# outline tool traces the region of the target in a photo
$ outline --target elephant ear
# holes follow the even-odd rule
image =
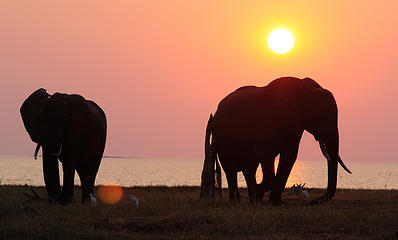
[[[319,140],[324,133],[328,128],[333,129],[337,126],[337,106],[333,94],[328,90],[323,88],[315,81],[309,78],[305,78],[301,80],[305,82],[305,96],[302,103],[302,112],[305,113],[305,129],[313,135],[317,141]]]
[[[31,94],[23,103],[20,109],[21,116],[25,127],[30,137],[33,142],[38,143],[39,131],[39,119],[41,104],[41,102],[51,96],[46,91],[46,89],[40,88]]]
[[[313,114],[318,115],[328,111],[333,112],[337,111],[337,108],[333,94],[329,90],[325,89],[319,85],[316,81],[310,78],[305,78],[301,80],[304,82],[304,87],[306,94],[304,105],[304,107],[308,109]]]

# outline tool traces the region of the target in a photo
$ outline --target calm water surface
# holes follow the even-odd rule
[[[203,159],[161,158],[162,159],[142,158],[103,158],[96,180],[96,185],[105,184],[119,184],[123,186],[138,186],[157,185],[178,186],[182,185],[199,186],[203,163]],[[338,188],[352,188],[359,189],[363,188],[376,189],[398,189],[398,163],[392,162],[346,162],[346,164],[353,173],[352,175],[348,174],[340,166],[338,173]],[[4,156],[0,158],[0,184],[15,184],[44,185],[41,159],[34,160],[33,157],[26,157]],[[326,161],[297,161],[294,166],[286,186],[290,186],[296,183],[306,183],[306,187],[314,187],[325,188],[327,185],[327,166]],[[239,186],[245,186],[243,175],[239,172]],[[257,171],[257,178],[258,182],[262,180],[261,171]],[[223,172],[223,187],[227,187],[225,176]],[[80,181],[77,175],[75,177],[75,183],[80,186]],[[62,178],[61,164],[60,166],[60,175]]]

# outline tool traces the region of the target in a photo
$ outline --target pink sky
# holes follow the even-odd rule
[[[27,96],[37,88],[44,87],[50,92],[78,93],[98,103],[106,112],[108,120],[108,136],[105,155],[149,157],[203,157],[204,132],[209,113],[215,112],[218,102],[226,95],[240,86],[249,85],[263,86],[279,76],[311,77],[333,92],[338,103],[342,158],[349,165],[349,161],[395,161],[398,155],[398,96],[397,92],[398,68],[398,16],[396,12],[398,4],[393,1],[323,1],[234,1],[125,1],[1,1],[0,6],[0,101],[1,123],[0,155],[28,155],[33,153],[35,147],[25,131],[19,113],[19,107]],[[290,53],[278,56],[268,50],[265,39],[268,33],[277,26],[290,29],[296,38],[296,44]],[[323,159],[312,136],[304,134],[298,159],[305,160]]]

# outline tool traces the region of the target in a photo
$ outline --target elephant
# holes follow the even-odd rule
[[[310,78],[281,77],[262,87],[246,86],[240,88],[225,97],[219,104],[214,117],[211,115],[208,122],[207,133],[212,135],[212,143],[206,142],[209,157],[212,151],[217,152],[212,154],[213,159],[208,160],[213,166],[210,170],[204,168],[203,172],[212,171],[209,176],[214,178],[214,164],[217,160],[217,156],[226,175],[229,189],[229,198],[235,200],[240,198],[237,186],[237,172],[242,171],[247,185],[250,202],[257,202],[262,201],[264,194],[270,190],[269,200],[271,204],[278,205],[282,203],[281,196],[292,168],[296,160],[300,141],[304,130],[313,135],[327,161],[328,171],[328,183],[326,191],[321,197],[311,201],[311,205],[328,201],[333,198],[336,190],[338,162],[348,173],[352,174],[340,158],[339,153],[338,110],[333,94],[320,86],[317,82]],[[264,176],[261,183],[257,184],[255,173],[260,164]],[[280,155],[277,173],[274,168],[275,158]]]
[[[33,142],[38,143],[34,155],[36,160],[40,147],[42,147],[43,171],[44,179],[47,192],[49,199],[66,203],[73,201],[73,194],[75,170],[78,174],[81,182],[81,198],[83,203],[87,200],[90,194],[92,194],[96,176],[99,168],[105,147],[107,131],[107,123],[105,113],[96,103],[76,94],[71,94],[55,93],[51,95],[47,93],[46,89],[40,88],[31,94],[23,103],[20,109],[20,112],[25,128]],[[58,160],[62,163],[63,175],[63,182],[62,193],[60,187],[60,181],[58,165]]]

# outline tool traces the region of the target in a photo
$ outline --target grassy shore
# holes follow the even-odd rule
[[[124,195],[120,202],[113,205],[105,204],[98,197],[96,206],[81,206],[79,188],[75,192],[75,203],[66,206],[57,204],[50,206],[45,199],[38,201],[26,197],[23,192],[31,193],[27,186],[0,186],[0,239],[290,239],[398,239],[395,235],[398,230],[398,190],[338,190],[333,200],[326,204],[315,206],[308,206],[307,202],[296,196],[284,198],[284,205],[277,207],[267,205],[253,205],[248,202],[246,190],[241,188],[242,199],[240,204],[227,200],[227,190],[224,190],[222,199],[216,203],[202,204],[198,203],[199,187],[145,187],[123,188]],[[318,196],[325,190],[309,189],[310,199]],[[141,203],[138,207],[126,196],[130,194],[136,196]],[[36,192],[41,196],[47,195],[43,187],[35,187]]]

